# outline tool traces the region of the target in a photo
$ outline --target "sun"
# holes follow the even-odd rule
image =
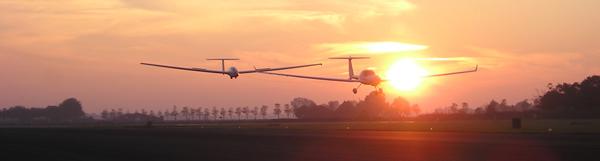
[[[386,73],[386,78],[388,79],[391,86],[400,91],[413,91],[417,89],[421,83],[424,76],[428,74],[428,71],[413,59],[402,59],[393,63],[388,69]]]

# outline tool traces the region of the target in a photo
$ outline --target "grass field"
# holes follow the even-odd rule
[[[588,160],[594,160],[599,152],[600,120],[523,120],[523,129],[511,129],[511,120],[471,120],[467,121],[451,121],[335,122],[295,122],[291,121],[198,123],[194,124],[156,123],[149,129],[143,123],[124,125],[97,124],[78,126],[50,126],[8,127],[0,128],[0,138],[2,155],[0,160],[95,160],[99,161],[134,160],[254,160],[287,160],[294,161],[313,160],[342,161],[364,161],[379,160],[383,161],[410,160]],[[547,128],[553,128],[550,133]]]
[[[400,131],[431,132],[468,132],[491,133],[553,133],[576,134],[595,134],[600,133],[600,119],[543,119],[539,120],[527,119],[522,121],[522,127],[519,129],[512,128],[512,120],[454,120],[432,121],[309,121],[287,120],[269,120],[247,121],[209,122],[155,122],[152,127],[188,127],[214,129],[288,129],[311,130],[342,130],[365,131]],[[15,127],[97,127],[146,127],[146,123],[129,123],[125,124],[117,123],[102,123],[71,125],[0,125],[0,128]]]
[[[398,121],[352,122],[240,122],[226,122],[191,124],[174,124],[164,123],[156,125],[158,126],[198,126],[201,128],[225,128],[229,129],[234,128],[277,129],[304,129],[327,130],[340,130],[395,131],[424,131],[457,132],[513,133],[576,133],[587,134],[600,133],[600,120],[523,120],[521,129],[513,129],[511,120],[466,120],[456,121]]]

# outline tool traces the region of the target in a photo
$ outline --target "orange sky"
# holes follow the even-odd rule
[[[393,61],[402,57],[419,57],[428,69],[439,72],[467,69],[480,63],[481,72],[466,75],[426,79],[416,92],[409,93],[396,91],[388,94],[392,97],[401,95],[428,110],[455,102],[467,101],[476,107],[493,99],[507,98],[511,102],[533,97],[548,82],[574,82],[600,71],[600,15],[597,10],[600,1],[590,0],[566,1],[559,0],[539,1],[435,1],[431,0],[413,1],[370,0],[352,1],[299,1],[267,0],[260,3],[234,0],[225,1],[143,0],[70,0],[42,1],[6,0],[0,3],[0,108],[15,105],[38,106],[54,104],[68,97],[80,98],[88,112],[97,112],[104,108],[147,109],[167,109],[173,105],[197,107],[220,107],[251,106],[286,102],[298,96],[310,98],[320,103],[332,100],[355,100],[363,98],[371,89],[363,87],[359,94],[353,95],[351,90],[356,84],[349,84],[285,78],[266,75],[243,75],[237,80],[230,80],[225,76],[159,69],[137,65],[142,61],[219,69],[219,63],[204,61],[210,57],[240,57],[242,61],[230,63],[241,69],[249,69],[253,66],[270,67],[322,62],[323,67],[286,71],[291,73],[345,78],[346,67],[344,62],[324,59],[330,56],[349,54],[371,55],[373,59],[355,62],[356,69],[372,67],[382,75]],[[339,47],[368,42],[397,42],[426,46],[428,49],[404,52],[363,53]],[[450,58],[456,61],[443,61],[428,58]]]

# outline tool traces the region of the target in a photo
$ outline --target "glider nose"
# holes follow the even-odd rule
[[[231,71],[227,74],[229,75],[231,79],[236,78],[240,75],[239,74],[237,71]]]
[[[229,75],[231,79],[236,78],[239,76],[239,72],[238,72],[237,68],[233,67],[230,67],[229,71],[226,73]]]

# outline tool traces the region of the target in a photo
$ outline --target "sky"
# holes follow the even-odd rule
[[[138,65],[142,62],[220,69],[220,63],[204,60],[215,57],[238,57],[241,61],[227,62],[242,70],[257,67],[274,67],[323,62],[323,66],[285,71],[286,73],[347,78],[346,62],[326,59],[331,56],[350,55],[369,56],[373,59],[355,61],[355,72],[369,67],[386,78],[386,70],[400,59],[413,58],[431,73],[471,69],[477,63],[481,69],[476,73],[426,79],[413,91],[396,90],[386,84],[382,85],[389,100],[401,96],[429,111],[454,102],[468,102],[473,106],[480,106],[494,99],[507,99],[510,103],[533,98],[545,89],[548,83],[575,82],[600,72],[600,15],[597,10],[600,0],[557,0],[535,1],[499,0],[479,1],[459,0],[451,1],[419,0],[264,0],[256,2],[237,0],[210,1],[164,0],[61,0],[49,1],[27,0],[1,0],[0,8],[0,107],[19,105],[42,107],[55,104],[69,97],[75,97],[82,101],[85,112],[97,112],[109,108],[138,109],[170,109],[173,105],[195,107],[228,107],[270,105],[277,103],[286,103],[296,97],[306,97],[322,104],[332,100],[360,100],[371,91],[372,87],[362,87],[355,96],[351,91],[358,84],[352,84],[288,78],[260,74],[242,75],[236,80],[231,80],[226,76],[155,68]],[[400,44],[398,50],[363,50],[362,44]]]

